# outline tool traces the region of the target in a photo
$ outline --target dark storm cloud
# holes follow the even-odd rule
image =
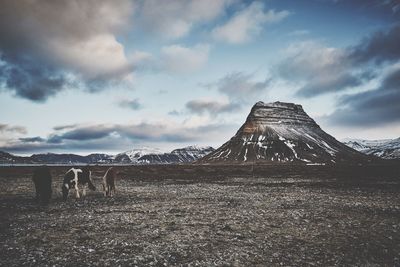
[[[342,126],[358,127],[367,126],[378,126],[390,123],[400,122],[398,114],[400,114],[400,108],[399,104],[400,100],[400,94],[393,92],[382,92],[379,90],[373,90],[375,91],[352,95],[354,96],[343,99],[347,102],[352,101],[350,106],[338,108],[334,113],[327,117],[328,121],[331,123]]]
[[[383,17],[386,17],[386,19],[392,18],[393,19],[398,18],[400,9],[400,1],[396,0],[316,0],[322,2],[329,2],[333,4],[341,7],[346,10],[352,9],[357,12],[361,12],[364,14]]]
[[[312,97],[330,93],[339,92],[351,88],[356,88],[374,79],[379,73],[380,67],[395,63],[400,60],[400,25],[395,25],[390,28],[376,32],[360,41],[357,45],[343,49],[339,49],[327,47],[312,41],[300,43],[290,46],[287,52],[288,56],[278,64],[277,69],[278,75],[288,80],[299,82],[305,84],[294,94],[299,97]]]
[[[142,104],[141,104],[139,99],[137,98],[133,99],[124,99],[118,102],[118,106],[119,106],[123,108],[128,108],[134,110],[138,110],[142,108]]]
[[[45,139],[38,136],[37,137],[33,137],[19,138],[19,140],[23,143],[28,143],[43,142],[47,141]]]
[[[125,0],[114,2],[103,0],[96,1],[90,0],[79,1],[75,0],[65,1],[37,0],[2,0],[0,10],[0,85],[3,89],[12,91],[16,96],[38,102],[44,102],[50,97],[69,87],[74,79],[82,85],[80,89],[94,91],[104,88],[104,83],[113,80],[117,80],[131,71],[131,67],[124,54],[122,45],[117,42],[114,34],[123,28],[127,22],[131,12],[131,2]]]
[[[92,152],[92,151],[115,150],[125,150],[131,146],[131,143],[124,139],[113,137],[108,137],[99,139],[91,140],[80,141],[76,140],[66,140],[62,142],[54,143],[48,142],[21,142],[20,140],[16,141],[9,141],[6,145],[0,146],[0,151],[6,151],[10,153],[45,153],[51,151],[55,152],[64,153],[71,150],[87,151]]]
[[[241,108],[240,104],[236,103],[225,103],[217,101],[203,100],[200,99],[196,100],[192,100],[186,103],[186,107],[191,113],[200,114],[207,112],[211,115],[215,115],[215,116],[221,113],[228,112],[229,112],[240,109]]]
[[[8,64],[0,65],[0,84],[3,84],[5,89],[13,91],[16,96],[38,102],[43,102],[51,96],[53,96],[65,88],[68,82],[64,75],[60,72],[56,71],[54,67],[44,65],[39,62],[35,62],[35,59],[23,58],[15,58],[12,60],[4,56],[0,59]]]
[[[277,70],[280,77],[293,82],[297,82],[303,85],[294,94],[299,97],[309,98],[329,93],[340,92],[366,85],[370,85],[372,81],[379,84],[373,89],[369,91],[343,95],[336,103],[336,109],[331,115],[324,118],[330,123],[344,126],[367,127],[400,122],[400,72],[399,68],[400,58],[400,25],[396,24],[376,32],[363,39],[356,45],[342,49],[327,47],[315,42],[303,42],[289,47],[286,52],[288,56],[278,65]]]
[[[57,136],[63,140],[67,139],[70,140],[79,140],[83,141],[84,140],[99,139],[107,136],[112,133],[112,129],[108,126],[102,125],[95,125],[97,126],[83,127],[77,128],[66,132]]]
[[[400,69],[399,69],[392,71],[384,78],[382,82],[381,87],[384,90],[391,90],[395,91],[400,92]]]
[[[338,104],[339,108],[332,114],[326,118],[329,122],[340,125],[359,127],[375,126],[384,125],[390,123],[400,122],[400,73],[400,69],[396,69],[385,76],[379,88],[368,91],[341,97]]]
[[[357,45],[349,49],[349,58],[356,64],[360,64],[369,62],[376,63],[382,63],[388,61],[396,61],[400,59],[400,25],[396,25],[388,30],[379,31],[364,39]]]
[[[357,126],[374,126],[400,122],[400,69],[397,65],[400,58],[400,26],[397,25],[386,31],[381,31],[376,33],[365,39],[358,45],[350,49],[349,58],[354,62],[354,65],[360,67],[364,64],[375,64],[378,68],[382,65],[387,66],[390,70],[382,74],[380,84],[376,89],[364,92],[342,96],[338,102],[338,107],[336,111],[327,118],[330,122],[338,125]]]
[[[340,73],[342,74],[331,75],[331,77],[326,77],[320,78],[318,77],[310,80],[305,86],[301,88],[296,92],[296,96],[303,97],[312,97],[320,94],[332,92],[337,92],[339,88],[343,90],[350,87],[355,87],[361,85],[363,82],[361,78],[350,74],[344,73]]]

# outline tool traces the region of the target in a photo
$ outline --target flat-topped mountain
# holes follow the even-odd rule
[[[368,160],[368,157],[336,140],[335,138],[323,131],[315,121],[306,114],[301,105],[291,103],[275,102],[271,103],[257,102],[252,108],[245,122],[231,139],[213,152],[198,161],[200,163],[206,163],[255,162],[259,161],[268,162],[293,162],[316,163],[331,163],[364,161]]]

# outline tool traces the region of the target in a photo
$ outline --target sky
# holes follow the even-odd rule
[[[383,139],[400,137],[400,0],[271,0],[259,1],[225,0],[59,0],[1,0],[0,5],[0,150],[22,155],[47,152],[87,154],[96,152],[115,153],[143,147],[157,148],[166,151],[194,144],[217,147],[232,137],[245,120],[252,106],[258,101],[269,102],[278,101],[300,103],[306,112],[327,132],[339,140],[347,138]]]

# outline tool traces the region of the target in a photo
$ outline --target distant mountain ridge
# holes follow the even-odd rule
[[[400,159],[400,137],[395,139],[374,140],[352,139],[346,139],[343,143],[362,153],[369,155],[373,155],[381,158],[388,159]]]
[[[117,155],[102,154],[100,153],[84,156],[73,154],[58,154],[54,153],[38,154],[34,154],[29,157],[23,157],[14,155],[6,152],[0,151],[0,164],[165,164],[188,163],[198,159],[206,155],[214,150],[214,148],[208,146],[204,147],[194,146],[190,146],[182,148],[176,149],[168,153],[164,153],[157,149],[147,148],[135,149],[117,154]]]
[[[323,164],[328,163],[352,163],[364,161],[370,161],[369,157],[349,147],[338,141],[332,136],[323,131],[315,121],[306,114],[301,105],[281,102],[265,103],[260,101],[253,106],[245,122],[231,139],[215,150],[198,161],[200,163],[223,163],[266,162],[299,162],[312,164],[317,163]]]

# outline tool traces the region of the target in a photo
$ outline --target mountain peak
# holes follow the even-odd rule
[[[293,125],[307,125],[318,128],[319,127],[312,118],[311,118],[306,114],[301,105],[290,103],[281,102],[265,103],[259,100],[252,108],[247,118],[242,130],[246,133],[250,134],[260,132],[265,132],[270,125],[284,125],[288,124]]]
[[[360,160],[364,160],[365,156],[341,143],[321,129],[313,119],[306,114],[301,105],[290,103],[280,102],[266,103],[259,101],[252,108],[245,122],[231,139],[219,148],[202,159],[198,162],[235,162],[258,161],[267,161],[290,162],[292,161],[314,163],[330,163]]]
[[[275,107],[280,108],[297,109],[302,109],[302,106],[298,104],[286,102],[274,101],[276,102],[266,103],[262,101],[258,101],[258,102],[254,104],[253,108],[256,107],[271,107],[269,108]]]

